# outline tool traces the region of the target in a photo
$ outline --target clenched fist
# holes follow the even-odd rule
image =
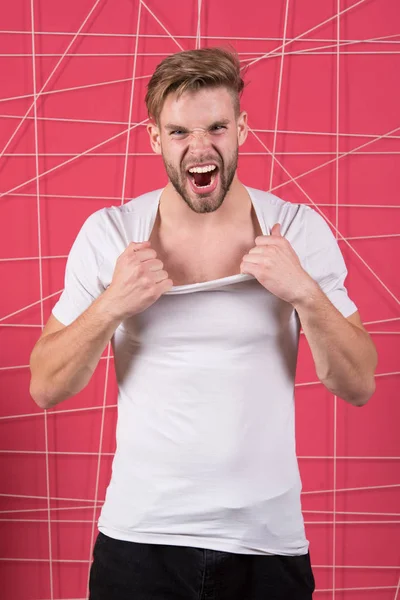
[[[271,231],[271,235],[256,237],[255,246],[243,257],[240,269],[241,273],[253,275],[267,290],[288,303],[294,304],[303,298],[306,298],[319,286],[303,268],[297,255],[290,243],[281,233],[280,224],[276,222]]]
[[[164,270],[162,261],[158,259],[156,253],[148,241],[140,243],[131,243],[117,260],[111,284],[104,293],[108,298],[116,317],[122,320],[142,312],[158,300],[160,296],[171,289],[173,285],[172,280],[168,278],[168,273]]]

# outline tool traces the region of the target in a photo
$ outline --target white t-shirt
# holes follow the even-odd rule
[[[173,288],[144,312],[126,320],[117,328],[113,340],[116,373],[119,385],[117,443],[111,478],[99,521],[99,531],[113,538],[129,541],[197,547],[246,554],[302,555],[308,552],[300,501],[301,483],[295,450],[294,385],[300,324],[294,308],[269,292],[252,276],[241,274],[217,280]],[[64,291],[53,310],[55,317],[66,326],[74,321],[110,284],[117,259],[131,241],[140,242],[149,239],[155,220],[162,189],[142,195],[123,206],[100,209],[87,219],[73,244],[67,263]],[[347,270],[338,245],[328,225],[318,213],[305,205],[286,202],[269,193],[247,187],[263,234],[268,236],[272,227],[277,222],[299,257],[303,267],[319,284],[332,303],[346,317],[358,310],[344,287]]]

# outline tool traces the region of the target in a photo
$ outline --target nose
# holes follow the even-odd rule
[[[198,150],[202,150],[210,145],[210,136],[208,135],[208,131],[203,129],[199,128],[192,130],[189,136],[189,143],[191,151]]]

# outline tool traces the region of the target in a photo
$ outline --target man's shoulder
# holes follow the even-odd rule
[[[124,204],[111,206],[100,210],[99,212],[104,211],[105,216],[114,215],[128,216],[130,215],[139,214],[151,210],[158,201],[160,194],[161,196],[162,189],[157,189],[142,194],[133,198]]]
[[[269,234],[272,228],[276,223],[280,223],[282,235],[286,236],[289,240],[295,244],[302,243],[306,230],[305,225],[315,216],[316,219],[322,219],[312,208],[303,203],[297,203],[285,200],[269,192],[246,186],[247,190],[251,197],[264,233]]]
[[[246,185],[245,187],[252,197],[256,197],[259,200],[267,203],[274,204],[279,204],[284,202],[284,200],[265,190],[263,190]]]
[[[156,208],[162,190],[154,190],[133,198],[128,202],[122,205],[107,206],[99,209],[90,214],[86,219],[83,224],[79,235],[80,239],[85,239],[90,240],[93,245],[99,244],[106,245],[112,240],[122,242],[126,241],[128,244],[131,239],[135,239],[142,232],[143,226],[143,218],[146,223],[150,222]]]
[[[297,221],[303,217],[305,211],[308,207],[305,204],[292,202],[281,198],[270,192],[246,186],[247,190],[251,197],[256,209],[268,220],[270,218],[277,218],[281,223],[283,219],[290,219],[295,218]]]
[[[123,226],[134,221],[134,217],[151,216],[156,208],[162,189],[151,191],[140,195],[121,205],[115,205],[103,207],[89,215],[84,224],[85,230],[89,231],[103,229],[108,229],[111,224],[115,227]]]
[[[140,212],[147,209],[154,203],[158,202],[159,197],[164,189],[156,189],[142,194],[134,198],[122,205],[117,207],[112,207],[117,209],[123,214],[127,214],[136,212]]]
[[[252,199],[256,201],[260,208],[275,207],[278,209],[285,207],[288,209],[292,208],[296,210],[300,204],[289,201],[283,199],[268,191],[258,189],[247,186],[245,186]]]

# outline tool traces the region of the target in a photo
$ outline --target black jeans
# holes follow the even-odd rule
[[[116,540],[99,533],[95,545],[93,554],[94,558],[90,574],[90,593],[89,600],[311,600],[315,585],[309,554],[298,556],[267,556],[239,554],[200,548],[131,542]]]

